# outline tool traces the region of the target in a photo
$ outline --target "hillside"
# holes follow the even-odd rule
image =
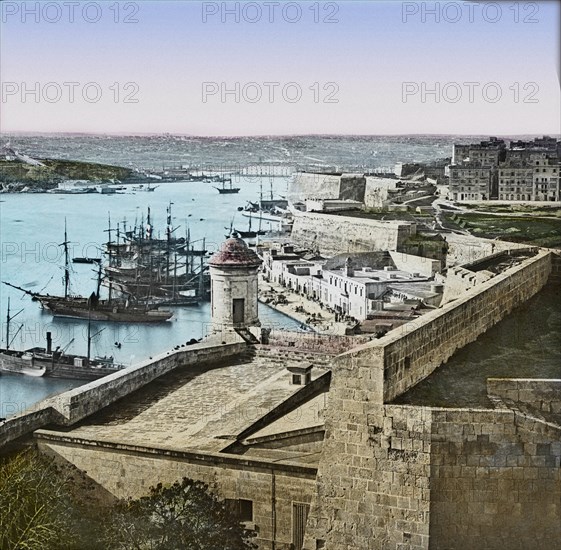
[[[42,165],[27,164],[18,160],[0,160],[0,185],[4,191],[16,192],[21,191],[47,190],[57,187],[58,183],[67,180],[85,180],[94,183],[106,182],[112,180],[118,180],[122,182],[133,179],[138,180],[140,176],[130,169],[118,166],[68,160],[48,159],[38,159]]]

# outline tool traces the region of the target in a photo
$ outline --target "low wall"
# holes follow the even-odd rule
[[[395,250],[409,237],[416,233],[416,225],[408,222],[390,221],[383,221],[313,213],[295,212],[291,239],[303,247],[314,249],[319,249],[321,253],[328,255],[335,255],[350,252],[365,252]]]
[[[61,418],[60,414],[50,406],[44,403],[38,405],[38,409],[31,412],[25,412],[12,417],[0,424],[0,451],[6,444],[49,424],[60,422]]]
[[[555,415],[561,415],[561,379],[509,379],[489,378],[487,381],[487,390],[490,397],[497,397],[502,400],[516,404],[520,404],[527,405],[540,412],[545,413],[551,413]]]
[[[276,464],[264,460],[220,453],[209,454],[172,451],[113,443],[70,438],[57,432],[39,431],[36,435],[39,447],[42,452],[73,464],[106,489],[119,498],[135,498],[146,495],[151,487],[159,483],[170,484],[184,477],[206,482],[223,498],[249,500],[253,502],[253,522],[258,529],[258,541],[260,548],[271,549],[273,539],[277,540],[274,546],[277,550],[291,550],[293,503],[309,504],[315,489],[316,468],[290,463]]]
[[[248,348],[243,341],[229,344],[204,343],[191,346],[185,350],[174,350],[84,385],[44,401],[37,405],[34,411],[17,415],[0,425],[0,447],[24,435],[49,424],[70,425],[96,412],[177,367],[203,362],[220,361],[243,352]]]
[[[333,355],[337,355],[357,346],[373,340],[371,336],[356,336],[328,335],[316,333],[304,333],[273,330],[268,333],[264,342],[267,345],[275,347],[288,347],[292,351],[305,351]]]

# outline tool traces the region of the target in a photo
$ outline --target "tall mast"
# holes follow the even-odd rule
[[[6,350],[10,349],[9,348],[10,340],[9,342],[9,337],[10,317],[10,299],[8,296],[8,306],[7,313],[6,332]]]
[[[199,284],[199,299],[201,300],[203,299],[204,291],[204,280],[203,275],[204,257],[202,254],[200,257],[200,263]],[[203,245],[202,249],[205,250],[205,238],[203,238]]]
[[[112,239],[112,234],[111,223],[110,212],[108,212],[108,241],[107,248],[109,255],[109,265],[115,265],[115,260],[114,255],[111,249]],[[116,253],[117,254],[119,253],[118,248],[117,246]]]
[[[87,339],[87,364],[89,365],[91,349],[91,310],[90,307],[88,312]]]
[[[12,316],[10,314],[10,299],[8,296],[7,322],[6,323],[6,350],[9,350],[10,344],[10,323],[12,319],[13,319],[23,311],[23,309],[22,309],[17,313]],[[15,334],[14,339],[23,326],[23,323]]]
[[[69,253],[68,249],[67,228],[67,223],[65,218],[64,242],[65,262],[65,274],[64,278],[65,288],[64,297],[67,298],[68,294],[70,274],[69,267]]]

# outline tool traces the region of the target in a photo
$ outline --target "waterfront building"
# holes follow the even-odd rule
[[[423,288],[418,287],[419,297],[424,292],[430,291],[426,284],[440,268],[440,261],[422,258],[422,262],[414,263],[414,259],[421,260],[421,258],[405,254],[387,252],[347,255],[340,255],[330,259],[309,260],[294,252],[293,246],[285,246],[281,251],[273,250],[263,250],[263,276],[266,281],[271,281],[303,295],[342,315],[362,321],[367,319],[381,309],[379,302],[398,301],[396,292],[387,293],[389,288],[397,289],[401,284],[407,284],[410,292],[415,285],[423,284]],[[398,269],[394,257],[398,262],[400,258],[405,258],[401,265],[407,265],[407,258],[413,269],[422,263],[424,268],[424,273],[417,271],[411,273],[403,269]],[[439,302],[437,297],[434,293],[430,295],[430,302]],[[423,302],[422,296],[418,301]]]

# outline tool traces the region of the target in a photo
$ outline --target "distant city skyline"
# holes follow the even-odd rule
[[[560,135],[561,127],[559,68],[559,3],[375,2],[264,2],[145,2],[120,3],[98,2],[80,3],[71,13],[68,2],[49,2],[37,11],[35,2],[2,2],[0,45],[2,93],[0,133],[168,134],[202,136],[341,135],[422,135],[509,136]]]

